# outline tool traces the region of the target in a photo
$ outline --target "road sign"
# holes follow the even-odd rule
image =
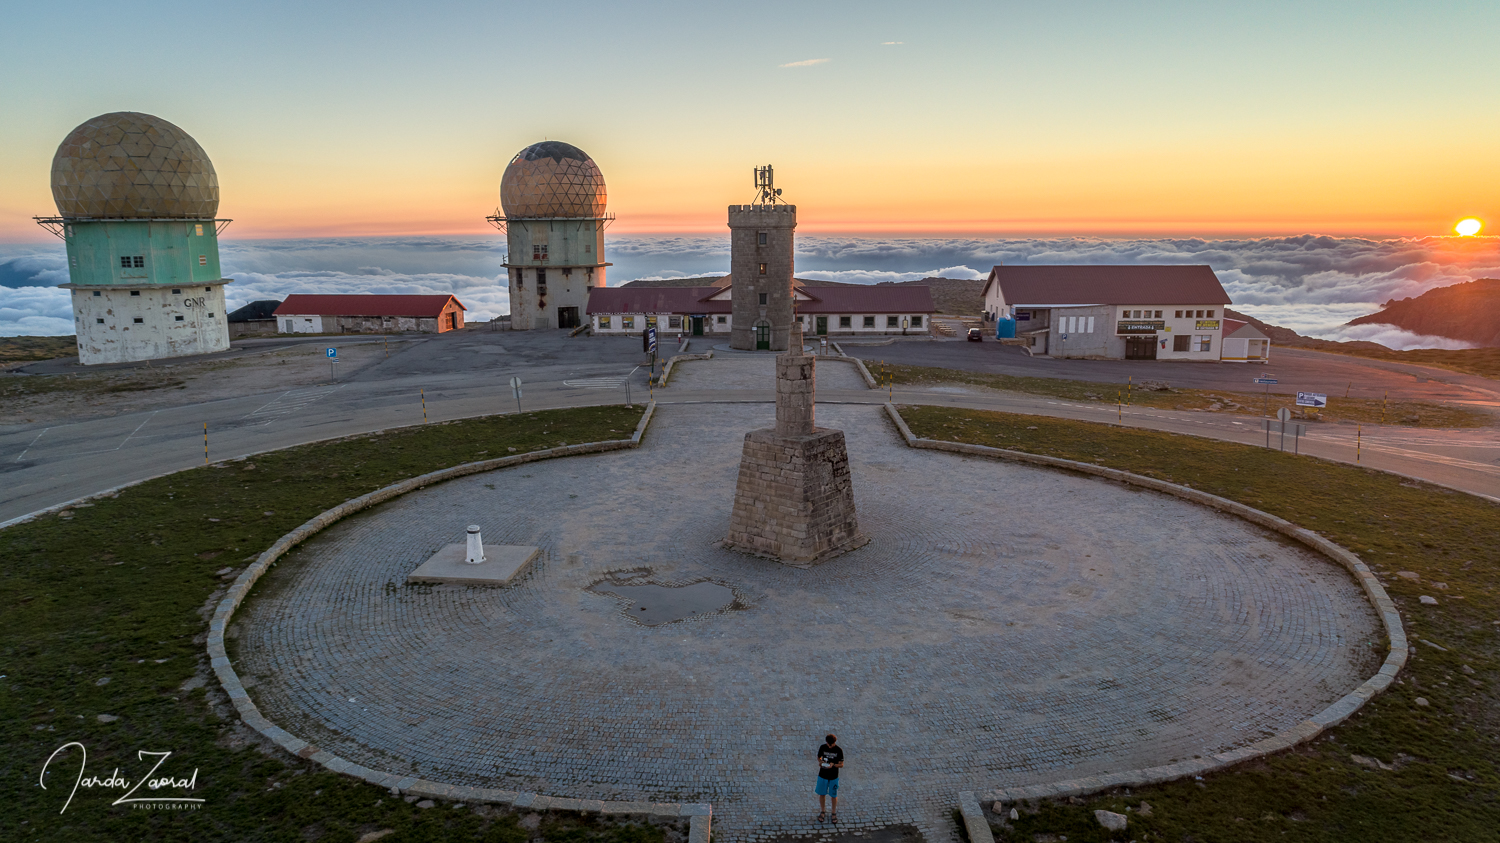
[[[655,352],[657,348],[657,329],[653,327],[647,329],[647,342],[648,346],[647,350],[651,352]]]
[[[337,359],[337,349],[333,347],[326,348],[326,354],[327,358],[332,359]]]
[[[1253,380],[1254,383],[1261,384],[1276,384],[1280,382],[1273,378],[1261,377]]]
[[[510,380],[510,386],[514,389],[519,389],[522,385],[522,380],[518,377],[511,377]]]
[[[1278,410],[1277,418],[1282,422],[1290,421],[1291,414],[1290,410],[1284,407]]]
[[[1327,394],[1305,392],[1297,392],[1296,405],[1317,408],[1325,408],[1327,404]]]

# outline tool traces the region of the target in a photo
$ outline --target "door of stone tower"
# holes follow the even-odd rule
[[[824,316],[816,316],[816,335],[821,336],[827,336],[828,332],[828,317]]]
[[[576,307],[557,307],[558,317],[558,329],[571,329],[579,326],[579,309]]]
[[[694,336],[702,336],[704,332],[704,317],[700,316],[694,316],[690,318],[692,322],[691,329],[691,334]]]
[[[770,350],[770,328],[769,324],[763,322],[755,326],[756,346],[756,350]]]

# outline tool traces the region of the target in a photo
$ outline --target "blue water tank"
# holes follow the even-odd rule
[[[1006,318],[997,318],[996,323],[996,339],[1014,338],[1016,335],[1016,323],[1014,319]]]

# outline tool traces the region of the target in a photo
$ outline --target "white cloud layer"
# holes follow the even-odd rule
[[[1377,311],[1385,300],[1419,295],[1426,290],[1483,277],[1500,277],[1500,238],[1439,238],[1379,240],[1314,236],[1236,240],[974,239],[838,237],[806,235],[798,238],[797,274],[802,277],[867,284],[929,277],[980,278],[995,264],[1208,264],[1214,268],[1239,310],[1307,335],[1331,339],[1369,339],[1395,347],[1461,347],[1461,342],[1412,335],[1386,326],[1341,327],[1352,318]],[[225,242],[221,250],[225,273],[237,281],[226,289],[231,308],[261,298],[282,298],[289,293],[455,293],[470,309],[471,318],[482,319],[509,312],[508,293],[503,269],[504,245],[500,238],[407,237]],[[60,243],[55,247],[0,247],[0,335],[72,333],[69,294],[54,287],[68,279]],[[620,236],[607,239],[610,285],[638,279],[724,275],[730,265],[728,236]]]
[[[786,63],[778,66],[784,68],[807,67],[830,62],[831,58],[816,58]]]

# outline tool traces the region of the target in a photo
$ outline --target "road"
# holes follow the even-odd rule
[[[526,411],[619,402],[645,400],[650,394],[638,339],[568,338],[560,333],[537,334],[461,331],[420,340],[339,382],[202,403],[187,402],[150,411],[57,424],[12,425],[0,429],[0,523],[83,496],[153,476],[204,464],[204,424],[209,460],[216,461],[319,440],[420,423],[433,422],[516,410],[508,380],[515,375],[524,381],[522,407]],[[1360,464],[1400,473],[1500,500],[1500,430],[1366,429],[1361,445]],[[995,344],[924,342],[848,351],[874,359],[964,368],[977,364],[1018,367],[1021,374],[1085,372],[1093,381],[1116,377],[1116,361],[1014,361]],[[1116,406],[952,387],[894,390],[897,403],[945,404],[1096,421],[1116,421]],[[1259,418],[1126,407],[1119,421],[1129,425],[1263,445],[1266,438]],[[1322,355],[1309,359],[1285,353],[1301,370],[1315,369],[1323,357],[1344,377],[1357,373],[1364,382],[1416,383],[1419,376],[1381,363],[1359,366],[1359,359]],[[1303,453],[1349,462],[1355,461],[1355,431],[1342,425],[1317,425],[1299,443]],[[653,395],[660,404],[775,400],[770,383],[765,389],[661,389]],[[1433,395],[1455,389],[1452,399],[1481,404],[1500,384],[1476,378],[1474,383],[1445,376],[1426,377]],[[1219,377],[1241,377],[1251,370],[1225,365],[1158,364],[1171,371],[1174,385],[1198,385]],[[818,390],[822,403],[881,403],[889,398],[885,390]],[[1272,369],[1291,370],[1280,359]]]

